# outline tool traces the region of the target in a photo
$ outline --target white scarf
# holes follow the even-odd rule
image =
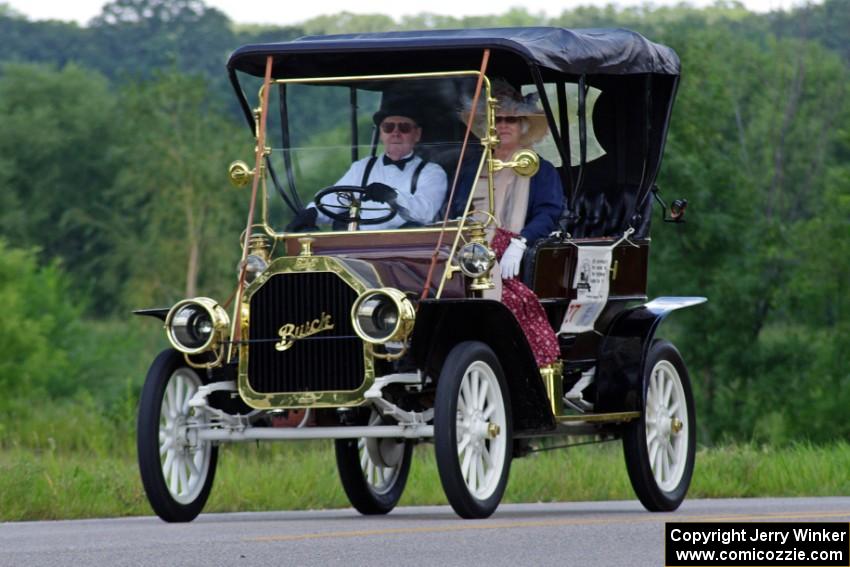
[[[517,175],[511,169],[503,169],[494,173],[494,187],[495,215],[500,227],[518,234],[524,228],[528,207],[530,184],[530,178]],[[489,211],[489,196],[487,176],[478,178],[473,194],[472,209],[477,210]],[[496,262],[491,272],[496,288],[483,291],[483,298],[501,300],[502,284],[498,262]],[[488,230],[488,240],[492,240],[496,228],[491,226]]]
[[[494,174],[494,187],[495,215],[500,227],[515,233],[520,233],[524,227],[528,208],[530,185],[530,178],[517,175],[510,169],[502,169]],[[489,198],[487,180],[486,176],[479,178],[474,191],[472,209],[489,211]]]

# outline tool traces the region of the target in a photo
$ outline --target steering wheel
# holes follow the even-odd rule
[[[363,187],[347,185],[325,187],[315,195],[314,200],[317,209],[333,220],[347,224],[355,221],[359,225],[372,225],[386,222],[395,217],[399,210],[393,203],[385,203],[385,207],[362,207],[361,203],[366,191]],[[387,211],[384,215],[373,218],[362,218],[360,214],[363,211]],[[336,204],[323,203],[322,199],[330,195],[336,195]],[[354,203],[357,207],[355,214],[351,215],[351,207]]]

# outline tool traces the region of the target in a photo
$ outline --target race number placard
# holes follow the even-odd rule
[[[608,301],[613,246],[578,246],[578,251],[576,269],[572,284],[572,288],[576,290],[577,298],[570,302],[558,333],[575,334],[593,330],[595,322]]]

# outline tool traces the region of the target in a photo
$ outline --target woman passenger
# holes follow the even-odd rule
[[[491,240],[491,246],[497,256],[501,278],[501,294],[496,294],[517,318],[529,341],[539,366],[544,366],[556,360],[560,354],[557,339],[535,294],[517,278],[525,251],[537,240],[547,236],[556,229],[564,204],[563,190],[556,168],[549,162],[541,158],[539,171],[531,178],[518,175],[509,167],[494,173],[494,187],[495,215],[499,224]],[[536,105],[536,96],[522,97],[518,91],[505,81],[498,79],[493,82],[492,94],[497,100],[495,126],[500,142],[493,152],[496,159],[508,162],[519,149],[529,149],[547,134],[548,128],[544,113]],[[474,168],[464,167],[458,187],[458,194],[453,203],[453,216],[461,215],[473,186]],[[472,209],[488,210],[487,201],[489,197],[486,168],[475,182]],[[468,120],[469,107],[465,111]]]

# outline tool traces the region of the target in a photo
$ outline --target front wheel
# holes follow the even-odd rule
[[[623,439],[625,460],[630,480],[636,495],[648,511],[671,511],[677,509],[685,497],[689,487],[694,467],[696,433],[694,403],[688,372],[678,350],[668,341],[655,340],[648,354],[645,369],[648,373],[643,379],[645,407],[641,417],[627,425]]]
[[[198,440],[198,429],[205,424],[205,418],[188,404],[202,383],[197,373],[186,365],[183,355],[175,350],[165,350],[157,357],[149,370],[140,399],[137,429],[137,446],[139,467],[144,488],[154,512],[166,522],[187,522],[192,520],[202,511],[211,490],[217,463],[218,448],[210,442]]]
[[[464,518],[485,518],[490,516],[499,505],[507,483],[511,460],[512,416],[504,375],[498,358],[486,344],[474,341],[459,343],[452,349],[443,366],[437,387],[434,411],[434,437],[437,465],[440,479],[449,502],[457,514]]]
[[[405,487],[411,464],[413,443],[405,440],[386,438],[361,438],[357,439],[339,439],[335,441],[335,449],[338,472],[345,492],[352,506],[364,515],[377,515],[389,513],[397,504]],[[380,425],[384,422],[378,412],[372,412],[368,425]]]

